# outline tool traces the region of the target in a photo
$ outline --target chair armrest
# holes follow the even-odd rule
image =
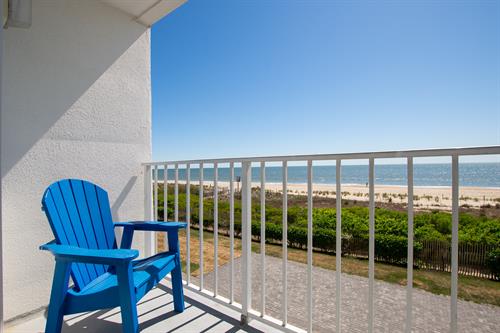
[[[87,249],[74,246],[56,244],[56,243],[51,242],[40,246],[40,249],[50,251],[57,259],[70,262],[101,264],[113,266],[128,263],[139,255],[138,250],[124,249]]]
[[[146,221],[132,221],[130,222],[118,222],[114,223],[114,227],[130,227],[135,230],[142,231],[162,231],[166,232],[171,231],[176,231],[182,228],[186,228],[187,223],[181,222],[168,222]]]

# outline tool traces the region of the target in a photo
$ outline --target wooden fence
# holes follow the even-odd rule
[[[458,274],[463,275],[492,279],[498,279],[490,270],[487,264],[487,254],[494,249],[495,245],[479,244],[468,244],[459,242],[459,261]],[[414,252],[414,265],[419,268],[447,272],[451,272],[451,244],[446,241],[419,241],[422,245],[422,249]],[[342,241],[342,255],[359,258],[368,258],[368,239],[364,238],[344,238]],[[375,261],[401,265],[406,265],[406,255],[395,257],[385,257],[377,256],[377,251],[375,251]],[[165,248],[165,239],[163,235],[157,234],[157,246],[161,249]],[[225,236],[229,236],[229,230],[225,228],[220,228],[219,234]],[[212,226],[206,226],[203,230],[213,232]],[[235,237],[240,238],[239,232],[235,231]],[[197,227],[197,223],[192,221],[192,227]],[[281,244],[279,240],[271,243]],[[258,241],[260,237],[257,237],[253,240]],[[291,243],[289,246],[293,247]]]
[[[487,265],[487,254],[494,249],[494,245],[480,244],[473,244],[459,243],[459,251],[458,270],[459,274],[493,279],[494,277]],[[416,257],[414,262],[421,268],[430,269],[448,272],[451,272],[451,246],[449,242],[443,241],[422,241],[423,248]]]
[[[491,272],[487,264],[487,256],[489,252],[493,250],[496,246],[484,244],[473,244],[459,243],[459,265],[458,270],[459,274],[463,275],[494,279],[496,278]],[[446,241],[422,241],[422,250],[415,252],[414,263],[418,268],[434,270],[446,272],[451,272],[451,244]],[[351,239],[343,245],[343,252],[347,255],[362,258],[368,258],[368,240],[364,239]],[[375,260],[384,262],[388,262],[387,258],[380,258],[375,255]],[[406,260],[398,262],[405,265]],[[397,263],[389,261],[391,263]]]

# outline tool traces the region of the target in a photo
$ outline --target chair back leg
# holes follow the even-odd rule
[[[136,297],[133,283],[132,266],[130,263],[126,265],[116,267],[118,282],[120,300],[122,323],[124,333],[139,333],[138,324],[136,302]]]
[[[55,268],[48,312],[45,330],[45,333],[60,333],[61,331],[64,314],[64,302],[68,287],[71,264],[67,262],[56,260],[56,264]]]

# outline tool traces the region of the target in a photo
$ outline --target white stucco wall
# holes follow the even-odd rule
[[[50,254],[38,250],[39,245],[54,238],[39,205],[43,191],[53,181],[63,178],[84,178],[101,185],[109,191],[113,214],[116,220],[142,219],[144,215],[144,189],[141,163],[151,159],[150,31],[118,10],[92,0],[33,0],[33,22],[30,30],[10,29],[4,31],[3,80],[1,126],[1,155],[2,163],[4,287],[5,320],[36,310],[48,303],[54,262]],[[135,246],[142,249],[143,236],[138,233]]]

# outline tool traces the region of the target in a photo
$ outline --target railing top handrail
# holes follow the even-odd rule
[[[147,162],[142,164],[151,166],[158,165],[187,164],[212,163],[228,163],[232,162],[236,163],[247,162],[269,162],[292,161],[303,161],[312,160],[316,161],[325,160],[335,160],[339,159],[344,160],[377,158],[396,158],[419,157],[435,157],[450,156],[485,155],[500,154],[500,145],[495,146],[470,147],[454,148],[444,148],[432,149],[388,151],[349,153],[320,154],[302,155],[265,156],[229,158],[204,159],[182,160]]]

